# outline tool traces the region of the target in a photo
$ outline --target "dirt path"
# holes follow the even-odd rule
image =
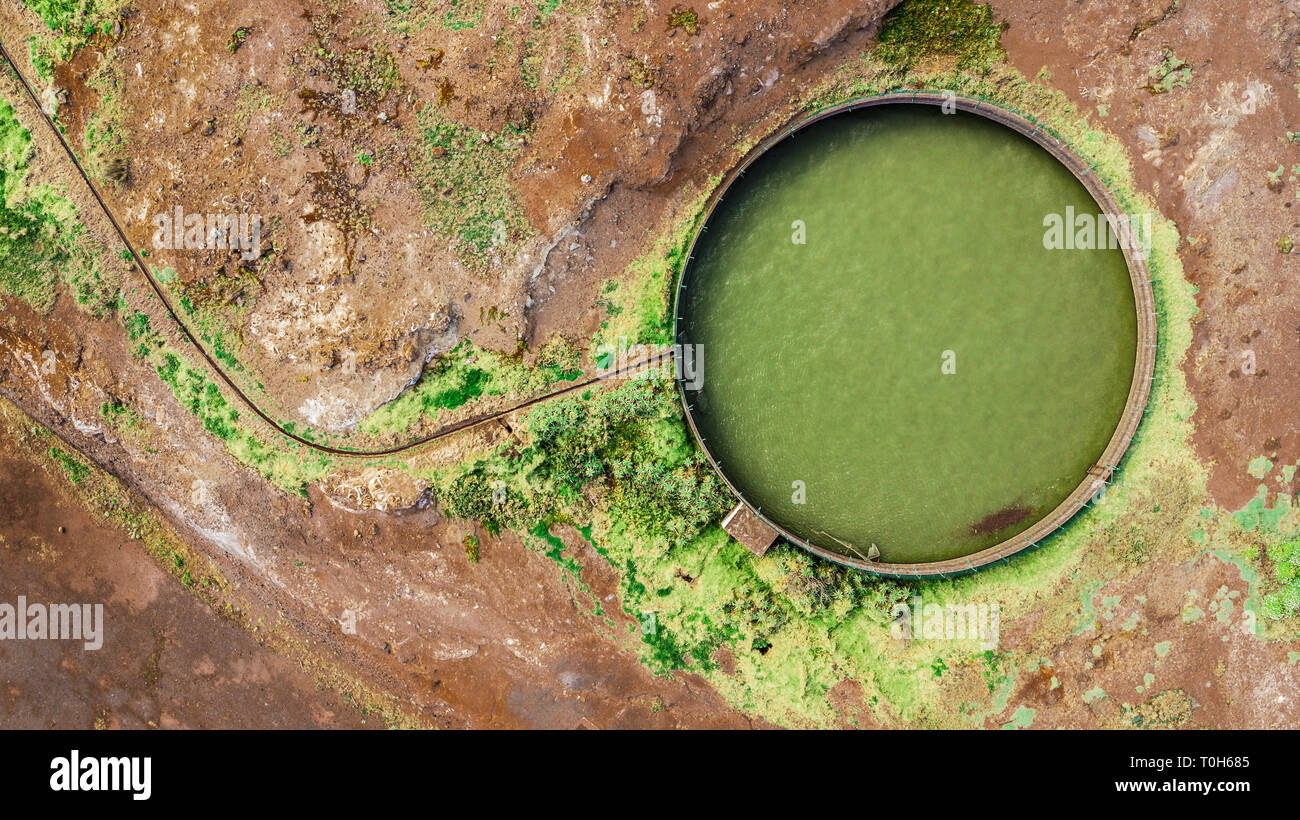
[[[207,508],[224,514],[185,519],[185,536],[224,549],[213,558],[230,587],[222,603],[288,641],[287,649],[313,669],[335,670],[324,677],[328,687],[355,684],[390,697],[407,725],[453,728],[747,728],[767,725],[741,715],[694,675],[654,676],[637,661],[639,624],[617,607],[617,575],[574,530],[560,531],[570,550],[582,553],[584,587],[513,535],[494,537],[466,523],[446,520],[430,508],[402,514],[356,513],[336,507],[316,491],[307,502],[264,487],[247,487],[218,462],[205,478],[216,487]],[[14,726],[43,725],[47,719],[113,726],[282,726],[378,724],[384,719],[342,710],[339,695],[317,691],[317,679],[214,613],[144,554],[139,543],[96,521],[68,497],[68,481],[39,467],[22,453],[67,445],[57,439],[28,437],[19,445],[5,432],[0,478],[0,577],[18,579],[5,590],[60,602],[104,602],[110,633],[103,651],[84,653],[66,643],[0,643],[0,667],[22,669],[7,692]],[[472,530],[482,541],[479,563],[468,561],[461,541]],[[234,712],[252,690],[268,711]],[[66,704],[42,693],[73,686]],[[122,464],[101,441],[100,459]],[[151,504],[172,508],[153,486]],[[199,694],[211,685],[221,690],[206,702]],[[0,402],[6,420],[20,411]]]
[[[0,725],[7,729],[67,728],[383,728],[330,691],[322,691],[311,676],[284,657],[259,644],[249,633],[222,618],[154,564],[138,545],[87,513],[82,505],[66,497],[66,482],[18,454],[17,442],[0,436],[0,578],[4,578],[2,603],[15,604],[20,594],[30,602],[103,604],[105,632],[102,649],[90,651],[77,641],[6,640],[0,643]]]

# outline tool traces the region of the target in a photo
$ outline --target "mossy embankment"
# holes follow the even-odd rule
[[[0,290],[23,301],[40,314],[47,313],[57,300],[59,282],[64,283],[79,306],[96,316],[111,313],[120,275],[113,265],[104,264],[102,250],[89,241],[85,227],[78,222],[77,210],[59,185],[41,180],[32,172],[36,151],[29,125],[20,119],[18,109],[8,100],[16,84],[9,77],[0,86]]]
[[[89,238],[70,197],[47,165],[33,175],[39,152],[31,130],[45,127],[38,113],[32,109],[16,77],[5,71],[0,88],[0,290],[23,300],[40,314],[48,312],[58,296],[57,284],[62,281],[80,307],[99,318],[112,312],[121,278],[121,264],[104,257],[104,250]],[[27,44],[33,66],[40,81],[53,82],[55,65],[65,62],[92,43],[106,44],[113,35],[122,3],[111,0],[76,2],[69,0],[24,0],[47,28],[28,37]],[[100,64],[86,82],[101,99],[98,111],[87,118],[85,135],[78,135],[85,146],[89,168],[101,170],[100,179],[113,172],[107,165],[121,152],[120,111],[116,104],[116,81],[110,68]],[[48,103],[57,121],[61,97],[51,95]]]

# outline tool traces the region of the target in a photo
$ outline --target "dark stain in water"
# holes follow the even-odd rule
[[[987,516],[971,527],[971,534],[980,535],[986,535],[995,533],[1021,522],[1032,513],[1032,509],[1016,505],[1012,505]]]

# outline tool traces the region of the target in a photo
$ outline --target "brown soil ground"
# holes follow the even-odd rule
[[[203,16],[172,3],[141,2],[115,49],[129,71],[125,131],[149,151],[136,151],[131,183],[109,192],[129,231],[144,246],[159,203],[221,211],[229,197],[279,221],[277,263],[249,291],[271,324],[285,320],[277,349],[251,343],[240,352],[284,418],[301,417],[307,402],[347,394],[361,396],[340,418],[393,395],[449,332],[504,350],[560,332],[582,341],[601,321],[600,286],[646,250],[646,238],[680,215],[688,191],[697,191],[736,160],[736,136],[789,112],[789,90],[810,84],[868,43],[885,3],[709,3],[702,34],[670,36],[663,23],[673,3],[605,4],[571,34],[591,56],[579,77],[564,73],[561,51],[547,52],[543,75],[567,82],[562,92],[534,90],[494,67],[494,44],[482,34],[501,22],[453,33],[434,26],[402,35],[383,23],[383,3],[341,3],[345,50],[367,43],[389,51],[404,84],[354,123],[326,111],[299,112],[293,101],[300,87],[336,95],[338,89],[310,71],[314,37],[307,9],[275,2],[203,3]],[[354,513],[314,489],[309,499],[289,498],[236,465],[129,352],[120,326],[91,320],[64,299],[42,318],[9,301],[0,327],[0,392],[118,477],[217,562],[241,608],[280,625],[427,726],[599,728],[620,726],[736,726],[752,725],[692,675],[653,677],[636,660],[632,619],[616,605],[614,576],[602,561],[583,561],[606,616],[586,614],[573,588],[548,560],[512,537],[483,534],[481,563],[471,565],[460,546],[468,525],[442,519],[433,508],[403,514]],[[1300,129],[1294,60],[1300,22],[1293,7],[1268,1],[993,2],[1010,62],[1030,77],[1045,68],[1055,85],[1124,141],[1142,187],[1190,240],[1181,249],[1187,275],[1199,288],[1200,317],[1185,368],[1199,408],[1194,419],[1198,454],[1211,466],[1211,492],[1229,510],[1239,508],[1256,491],[1245,465],[1255,456],[1300,461],[1296,259],[1276,249],[1282,234],[1300,234],[1291,174],[1271,190],[1265,173],[1300,162],[1286,131]],[[1099,595],[1121,599],[1110,615],[1117,623],[1137,613],[1147,631],[1140,643],[1104,618],[1052,650],[1018,699],[1042,703],[1035,727],[1121,723],[1120,695],[1141,702],[1147,673],[1159,675],[1158,689],[1196,694],[1191,726],[1265,726],[1292,721],[1278,706],[1294,693],[1285,645],[1231,639],[1246,586],[1240,572],[1212,557],[1154,556],[1134,577],[1112,581]],[[124,726],[170,715],[184,725],[222,724],[226,704],[261,684],[263,672],[223,673],[240,668],[238,653],[179,636],[201,621],[193,600],[118,539],[56,509],[2,524],[7,543],[58,542],[39,526],[65,525],[86,538],[63,552],[33,584],[64,594],[83,588],[91,576],[65,566],[65,557],[119,544],[112,569],[123,608],[150,589],[156,596],[95,706],[52,714],[19,700],[14,719],[84,725],[102,704]],[[498,129],[522,110],[533,116],[534,128],[512,172],[531,231],[528,261],[501,264],[486,277],[466,269],[441,243],[424,240],[413,166],[417,102],[433,100],[444,79],[458,95],[454,102],[477,127]],[[254,644],[245,650],[272,681],[259,692],[281,706],[283,725],[353,725],[359,717]],[[239,88],[255,78],[284,103],[285,117],[320,128],[321,145],[277,158],[274,142],[280,123],[266,113],[233,130]],[[336,352],[311,323],[332,315],[346,324],[363,356],[364,391],[331,365]],[[120,440],[99,422],[101,401],[124,398],[152,423],[148,441]],[[178,673],[211,657],[214,675],[230,674],[226,692],[199,709]],[[96,105],[85,85],[91,58],[79,57],[56,80],[72,92],[64,121],[80,123]],[[1154,96],[1145,87],[1170,48],[1194,69],[1189,87]],[[38,169],[76,189],[49,138],[36,133]],[[150,258],[176,266],[184,283],[226,261],[178,254]],[[0,37],[20,43],[34,20],[7,4],[0,9]],[[44,658],[23,691],[47,679],[88,686],[54,667],[62,658]],[[141,665],[167,635],[157,688],[138,678]],[[637,56],[655,76],[651,99],[628,76],[628,57]],[[114,248],[92,202],[74,193],[92,234]],[[435,456],[450,459],[502,431],[451,440]],[[344,225],[360,208],[386,235],[353,232]],[[232,57],[225,43],[236,25],[255,33]],[[1,460],[5,475],[35,482],[33,467]],[[360,147],[375,151],[369,171],[345,162]],[[1003,638],[1027,641],[1036,624],[1008,625]],[[497,307],[506,318],[480,323],[478,308]],[[1147,640],[1170,641],[1169,655],[1153,657]],[[437,70],[418,62],[437,49],[445,53]],[[841,702],[854,701],[851,680],[834,691]],[[566,533],[572,554],[588,549],[575,533]],[[42,352],[56,351],[53,372],[41,370]],[[1253,376],[1242,373],[1243,353],[1255,356]]]
[[[366,718],[332,691],[323,691],[297,664],[259,644],[252,635],[218,615],[164,572],[129,539],[68,497],[67,481],[23,456],[16,441],[0,437],[0,578],[4,578],[5,603],[15,605],[20,594],[30,603],[103,603],[105,632],[102,648],[89,652],[79,641],[0,641],[0,666],[4,671],[0,697],[0,725],[7,729],[62,728],[383,728],[380,722]]]
[[[108,47],[122,75],[124,132],[148,150],[132,152],[130,180],[107,191],[134,244],[150,249],[150,265],[176,268],[181,289],[221,315],[249,375],[244,382],[265,387],[261,401],[283,419],[343,432],[365,412],[398,395],[428,359],[464,338],[510,353],[521,339],[534,347],[555,332],[584,343],[599,322],[598,286],[644,247],[626,240],[626,229],[663,209],[663,196],[649,203],[631,192],[681,188],[684,167],[693,183],[708,178],[697,160],[731,148],[733,123],[759,118],[783,88],[826,67],[819,58],[841,54],[848,40],[861,46],[885,2],[827,4],[825,13],[798,16],[776,4],[742,4],[712,12],[696,37],[665,26],[673,3],[602,3],[578,19],[528,25],[506,4],[474,4],[475,26],[457,31],[415,14],[409,21],[378,2],[319,4],[214,0],[199,8],[144,1],[132,5],[122,38]],[[481,270],[449,250],[452,241],[428,231],[419,180],[429,166],[419,116],[432,112],[495,134],[509,124],[529,123],[511,171],[525,224],[508,237],[514,253],[498,254]],[[154,216],[180,207],[188,214],[252,213],[263,217],[265,253],[254,264],[227,252],[153,248]],[[100,59],[87,48],[55,77],[68,96],[60,117],[75,127],[100,110],[99,94],[88,84]],[[391,67],[396,77],[381,90],[362,71],[359,82],[352,65]],[[639,60],[654,86],[632,80],[631,59]],[[343,93],[358,89],[356,114],[343,113]],[[229,37],[241,26],[251,34],[232,54]],[[525,79],[536,59],[540,80]],[[375,158],[366,166],[355,159],[361,151]],[[81,129],[69,128],[79,150]]]

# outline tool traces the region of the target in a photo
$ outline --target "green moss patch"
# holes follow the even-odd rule
[[[919,62],[937,56],[955,56],[958,69],[985,69],[994,62],[1006,58],[999,39],[1006,23],[995,23],[991,6],[963,0],[904,0],[884,17],[878,37],[880,45],[875,55],[888,63],[909,69]]]
[[[119,277],[103,269],[98,252],[90,247],[73,206],[54,185],[33,181],[29,164],[34,154],[31,133],[19,120],[13,106],[0,98],[0,290],[24,301],[38,312],[45,313],[52,307],[57,296],[56,285],[61,278],[69,287],[78,304],[98,316],[112,311]]]
[[[442,413],[467,406],[484,395],[523,398],[576,379],[581,375],[579,355],[562,337],[556,336],[539,350],[536,363],[526,367],[521,358],[480,349],[467,340],[436,359],[425,371],[416,385],[392,401],[376,409],[359,422],[358,430],[365,434],[379,436],[415,432],[426,422],[436,421]]]
[[[425,151],[420,179],[428,226],[438,237],[452,241],[455,251],[465,264],[476,270],[486,270],[494,260],[509,257],[531,233],[531,228],[520,207],[510,177],[515,162],[518,145],[508,133],[489,134],[475,130],[449,119],[438,108],[426,108],[418,117]]]

